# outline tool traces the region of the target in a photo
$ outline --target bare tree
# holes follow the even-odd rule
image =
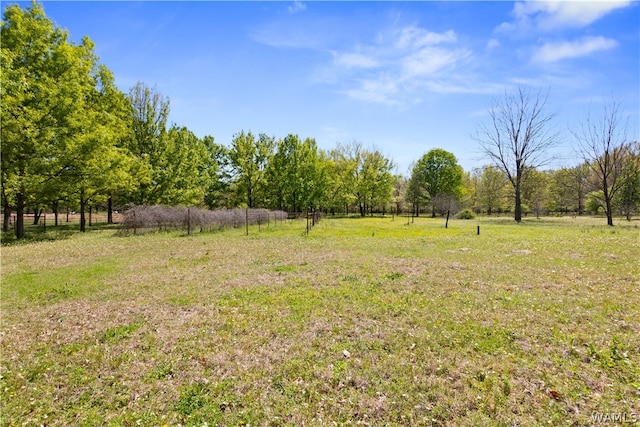
[[[627,131],[628,119],[624,119],[620,110],[620,103],[612,102],[604,107],[602,116],[595,120],[589,114],[579,130],[572,132],[578,143],[579,154],[589,165],[594,172],[597,187],[602,193],[600,201],[604,207],[607,217],[607,224],[613,226],[613,199],[625,183],[623,179],[625,160],[630,151],[631,145],[627,138]]]
[[[554,130],[552,124],[557,112],[547,112],[548,92],[536,91],[527,88],[519,87],[516,92],[512,94],[506,93],[502,99],[494,100],[489,111],[490,123],[479,127],[474,138],[480,145],[482,150],[499,169],[503,171],[514,189],[515,204],[514,217],[515,221],[520,222],[522,218],[522,203],[521,188],[525,171],[528,169],[541,167],[549,162],[549,149],[559,142],[559,135]]]

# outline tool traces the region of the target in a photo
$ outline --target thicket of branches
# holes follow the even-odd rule
[[[204,231],[221,230],[227,228],[235,228],[247,225],[265,224],[275,221],[282,221],[288,218],[287,212],[281,211],[272,211],[264,209],[247,209],[209,210],[192,207],[150,206],[136,206],[125,211],[121,225],[124,230],[137,232],[137,230],[154,229],[161,231],[170,230]]]

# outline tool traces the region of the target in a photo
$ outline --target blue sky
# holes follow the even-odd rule
[[[354,141],[379,149],[396,163],[398,173],[406,174],[410,164],[431,148],[443,148],[455,154],[466,171],[487,163],[470,135],[487,119],[486,112],[492,101],[522,84],[549,91],[549,110],[559,112],[555,124],[564,141],[557,150],[555,166],[576,164],[569,130],[583,121],[589,111],[597,114],[611,98],[621,103],[630,119],[630,136],[637,139],[640,109],[640,3],[634,1],[412,2],[166,2],[43,2],[48,17],[68,31],[75,42],[87,34],[94,42],[102,63],[113,71],[118,85],[126,93],[138,80],[155,87],[171,101],[171,122],[187,127],[199,136],[214,135],[216,142],[229,145],[233,135],[242,130],[283,138],[288,132],[315,139],[323,150]]]

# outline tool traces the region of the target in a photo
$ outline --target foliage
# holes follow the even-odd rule
[[[474,219],[475,217],[475,215],[472,210],[467,208],[457,213],[456,217],[459,219],[467,219],[465,220]]]
[[[506,186],[508,182],[503,172],[495,166],[491,165],[484,167],[476,172],[476,202],[479,210],[484,211],[489,215],[501,210],[505,202],[507,191]]]
[[[591,169],[588,163],[583,163],[579,165],[571,168],[564,167],[559,169],[554,172],[551,187],[551,197],[556,210],[565,211],[571,211],[580,214],[584,212],[585,198],[590,186],[590,182]]]
[[[306,209],[313,210],[320,206],[323,198],[326,176],[322,158],[315,141],[309,137],[301,141],[297,135],[290,134],[282,140],[278,141],[276,151],[268,165],[266,173],[268,178],[271,206],[278,209],[286,209],[292,212],[300,212]]]
[[[527,169],[524,173],[524,177],[522,183],[522,193],[523,206],[526,204],[529,209],[535,213],[536,217],[540,217],[541,214],[545,214],[548,210],[549,200],[549,192],[550,174],[545,172],[538,171],[537,169]],[[525,214],[524,207],[523,209],[522,209]]]
[[[328,157],[330,174],[328,179],[330,183],[330,199],[334,207],[346,207],[345,214],[349,211],[351,207],[356,207],[362,217],[375,210],[383,213],[394,197],[393,192],[395,180],[391,172],[394,163],[376,149],[365,149],[361,143],[356,142],[349,144],[340,144],[334,149],[330,151]]]
[[[216,143],[212,136],[199,137],[185,127],[169,123],[170,99],[155,88],[138,81],[126,95],[117,89],[111,71],[99,62],[90,39],[85,37],[79,44],[69,43],[67,33],[49,20],[40,4],[32,3],[31,7],[8,6],[3,11],[0,84],[3,91],[0,170],[2,187],[3,231],[9,231],[12,212],[18,217],[14,225],[17,238],[25,237],[24,212],[34,211],[34,224],[42,212],[70,208],[81,213],[80,229],[85,230],[85,211],[101,204],[109,210],[145,205],[192,206],[225,209],[241,207],[278,209],[296,212],[315,211],[368,214],[412,209],[416,216],[430,204],[432,215],[454,213],[460,208],[472,208],[477,212],[502,212],[513,208],[518,221],[528,205],[537,216],[551,210],[558,212],[583,212],[587,193],[599,197],[609,217],[614,210],[630,217],[639,208],[638,148],[627,142],[617,104],[607,111],[601,124],[588,120],[581,134],[576,134],[585,162],[580,166],[552,171],[540,170],[557,138],[550,125],[556,114],[546,112],[547,95],[521,87],[493,103],[490,113],[491,122],[477,131],[476,139],[495,165],[465,174],[453,154],[441,149],[431,150],[413,165],[410,177],[391,174],[395,164],[377,149],[365,149],[361,143],[339,144],[332,150],[319,150],[315,140],[290,134],[283,139],[242,131],[234,136],[229,147]],[[504,203],[510,191],[516,205]]]
[[[269,160],[272,157],[275,144],[273,138],[269,137],[265,134],[260,134],[257,139],[250,131],[246,135],[243,131],[234,136],[229,152],[229,160],[234,170],[236,185],[236,189],[239,195],[239,199],[250,208],[254,208],[258,205],[265,205],[266,198],[264,184],[264,173]]]
[[[214,160],[216,148],[212,137],[199,138],[185,127],[174,126],[167,130],[167,122],[170,109],[170,101],[155,89],[150,87],[139,81],[129,92],[132,120],[132,135],[126,146],[136,158],[136,175],[138,182],[135,190],[125,195],[126,201],[141,204],[204,204],[205,197],[218,168]]]
[[[411,185],[411,189],[415,194],[416,198],[426,197],[432,203],[432,216],[435,216],[436,212],[442,203],[437,203],[446,200],[445,205],[450,206],[452,200],[456,200],[460,198],[463,190],[462,186],[463,170],[458,164],[456,158],[453,154],[442,149],[432,149],[420,158],[412,170]]]
[[[86,36],[79,45],[68,43],[67,33],[54,25],[45,15],[41,5],[34,3],[25,10],[15,5],[5,8],[2,26],[2,61],[1,84],[3,88],[2,129],[2,191],[5,214],[13,204],[17,215],[16,234],[18,238],[24,237],[23,215],[27,206],[39,207],[73,195],[80,200],[81,209],[87,199],[107,191],[114,179],[127,182],[127,153],[116,146],[126,130],[121,99],[109,71],[98,63],[93,44]]]
[[[599,190],[588,193],[586,196],[586,204],[585,206],[588,211],[594,213],[592,214],[597,214],[601,212],[601,211],[606,212],[604,205],[603,207],[603,202],[604,198],[602,190]]]
[[[627,220],[630,220],[633,213],[640,210],[640,143],[635,142],[628,145],[628,150],[623,163],[621,176],[622,184],[619,192],[613,200],[614,204],[618,207],[626,217]]]

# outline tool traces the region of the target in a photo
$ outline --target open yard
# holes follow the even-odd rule
[[[590,425],[610,421],[640,422],[640,222],[620,222],[613,229],[592,218],[529,219],[518,225],[509,219],[454,220],[446,230],[442,219],[419,218],[407,226],[407,218],[325,219],[306,236],[302,220],[252,229],[247,237],[242,229],[192,235],[176,232],[125,236],[111,230],[69,234],[57,240],[2,246],[0,358],[1,425],[308,425]]]

